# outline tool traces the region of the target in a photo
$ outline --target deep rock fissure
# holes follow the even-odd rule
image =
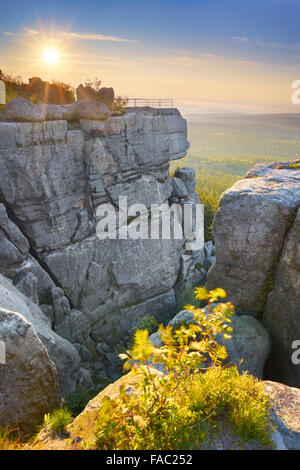
[[[40,266],[49,276],[52,280],[56,286],[64,290],[61,284],[57,279],[49,267],[40,257],[37,252],[32,246],[31,240],[27,236],[24,225],[16,216],[10,205],[6,202],[0,189],[0,201],[5,207],[7,214],[9,218],[19,229],[28,242],[29,246],[29,253],[37,262]],[[51,303],[50,292],[49,294],[49,303]],[[70,305],[73,305],[69,298]],[[67,298],[66,292],[65,295]]]
[[[272,330],[271,341],[271,351],[266,361],[263,376],[264,380],[269,380],[281,383],[285,385],[294,386],[298,386],[294,379],[292,374],[282,366],[282,360],[284,359],[286,363],[290,363],[290,358],[282,341],[279,336]],[[287,237],[294,225],[298,210],[299,210],[300,206],[295,209],[290,217],[286,227],[286,230],[280,253],[274,267],[275,267],[273,275],[273,288],[268,291],[266,299],[265,307],[266,309],[267,299],[269,294],[274,289],[276,274],[276,269],[281,258]],[[268,329],[268,324],[267,326],[261,317],[261,323]]]

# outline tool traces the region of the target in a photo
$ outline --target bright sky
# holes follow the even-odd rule
[[[153,98],[172,98],[183,113],[204,111],[289,112],[300,112],[300,105],[293,105],[291,101],[291,83],[300,78],[300,0],[130,0],[65,0],[33,1],[15,0],[1,5],[0,18],[0,67],[4,72],[20,75],[25,79],[33,76],[64,81],[76,86],[85,79],[97,77],[101,79],[103,86],[113,86],[117,94],[130,97]]]

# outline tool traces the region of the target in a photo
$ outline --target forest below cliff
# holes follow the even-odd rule
[[[212,239],[211,226],[214,215],[218,207],[220,195],[235,182],[240,179],[257,163],[285,160],[300,157],[300,114],[289,114],[252,115],[242,114],[197,114],[183,116],[187,119],[188,129],[188,139],[190,143],[190,147],[184,161],[185,166],[193,167],[196,171],[197,187],[201,202],[205,205],[205,236],[206,240]],[[179,162],[172,162],[171,171],[177,167]]]

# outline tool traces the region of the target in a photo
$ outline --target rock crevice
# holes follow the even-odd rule
[[[207,287],[211,288],[217,284],[223,287],[227,291],[229,300],[244,312],[259,317],[269,331],[272,341],[272,351],[266,366],[267,378],[280,380],[292,386],[300,386],[300,378],[298,367],[292,363],[293,341],[300,339],[300,324],[299,320],[300,302],[299,292],[300,272],[299,251],[300,163],[298,159],[291,161],[257,165],[247,174],[246,178],[236,183],[222,195],[214,221],[213,232],[216,249],[216,259],[207,276]]]

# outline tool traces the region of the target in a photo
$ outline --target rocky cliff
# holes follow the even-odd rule
[[[300,387],[300,377],[299,366],[292,358],[295,352],[296,342],[300,340],[300,226],[300,159],[287,162],[278,162],[256,166],[240,181],[223,193],[214,221],[213,232],[216,250],[215,261],[208,274],[206,285],[210,288],[219,284],[227,291],[229,299],[240,308],[240,313],[247,313],[255,316],[266,326],[272,337],[272,350],[265,371],[268,377],[282,381],[293,386]]]
[[[134,203],[144,204],[148,213],[152,204],[165,204],[168,213],[173,202],[193,205],[200,201],[195,189],[195,175],[192,169],[180,169],[172,182],[169,172],[169,160],[184,158],[188,146],[186,124],[177,109],[143,110],[113,116],[100,104],[78,102],[68,107],[34,106],[24,100],[17,99],[7,105],[6,115],[9,122],[0,122],[0,308],[5,319],[11,310],[19,315],[18,322],[25,328],[28,323],[41,342],[49,369],[55,365],[61,394],[67,396],[77,385],[89,387],[95,383],[118,377],[116,355],[119,342],[132,335],[140,317],[150,315],[158,318],[175,308],[175,287],[183,285],[188,276],[201,277],[201,273],[193,268],[196,261],[203,261],[203,236],[197,251],[187,251],[184,238],[174,238],[101,239],[96,235],[98,206],[107,204],[121,214],[119,198],[126,195],[128,206]],[[7,343],[7,357],[13,357],[16,363],[16,352],[10,346],[17,338],[8,339],[8,330],[1,328],[0,339]],[[0,397],[11,393],[0,380]],[[0,367],[0,378],[10,370],[7,364]],[[17,389],[20,382],[17,368],[15,378],[10,377]],[[129,227],[136,222],[137,215],[125,219]],[[14,419],[8,413],[1,425],[9,423]],[[8,402],[5,398],[0,405],[8,407]],[[54,375],[50,387],[57,386]],[[26,415],[26,399],[22,409]],[[32,122],[17,122],[26,118]]]
[[[33,432],[44,414],[59,406],[61,396],[65,397],[77,387],[87,388],[116,380],[121,374],[118,357],[142,318],[152,316],[159,320],[171,318],[175,308],[175,294],[188,283],[203,285],[206,270],[214,262],[208,273],[207,288],[224,287],[232,304],[237,306],[233,337],[226,345],[231,363],[261,378],[275,379],[294,386],[300,386],[299,366],[292,359],[296,341],[300,343],[299,250],[300,160],[256,166],[240,181],[222,195],[213,228],[215,251],[211,241],[204,245],[202,218],[198,230],[198,247],[192,251],[186,234],[152,237],[153,203],[161,207],[172,223],[184,228],[185,222],[173,205],[191,208],[193,226],[195,230],[195,208],[200,201],[195,189],[195,172],[190,168],[177,169],[172,180],[169,173],[169,161],[184,158],[188,146],[186,123],[176,109],[144,109],[113,115],[103,104],[80,101],[68,106],[36,106],[18,99],[6,106],[6,121],[0,123],[0,346],[5,345],[6,358],[0,357],[0,426],[18,423],[25,432]],[[105,218],[101,208],[116,213],[115,237],[99,237],[98,228]],[[190,321],[184,310],[169,322]],[[121,236],[125,227],[136,234],[135,238]],[[146,220],[146,236],[139,236],[142,220]],[[137,212],[124,211],[123,197],[129,208],[133,203]]]

